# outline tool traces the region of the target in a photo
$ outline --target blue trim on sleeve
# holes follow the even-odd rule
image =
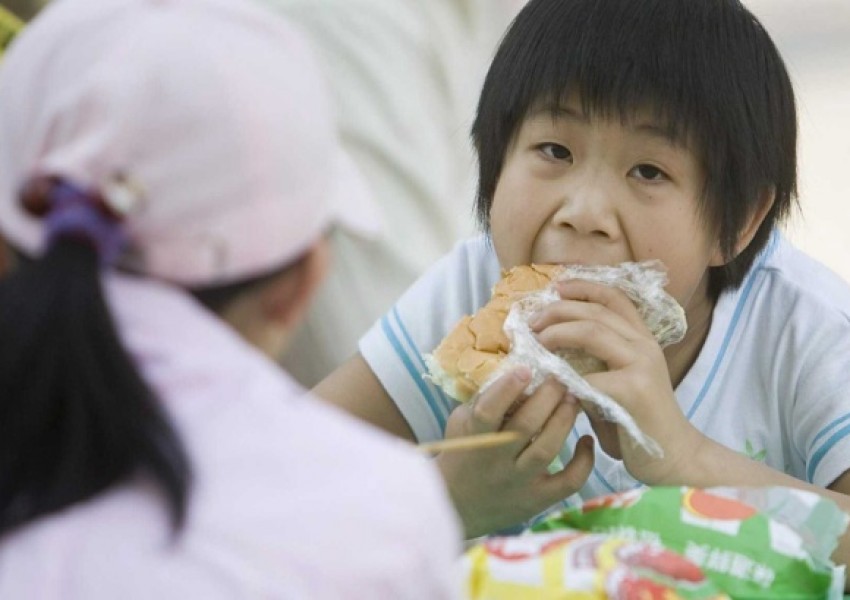
[[[420,379],[423,374],[428,372],[427,366],[422,356],[412,338],[401,319],[396,305],[391,312],[410,350],[420,367]],[[454,408],[447,395],[436,385],[429,385],[426,381],[426,385],[431,392],[432,396],[436,396],[435,400],[441,401],[443,410],[443,415],[447,416]]]
[[[831,430],[835,428],[845,421],[850,420],[850,413],[844,416],[836,419],[822,429],[815,437],[810,447],[810,452],[816,446],[818,441],[823,437],[828,434]]]
[[[386,315],[381,320],[381,325],[384,332],[394,349],[396,353],[402,361],[409,375],[414,381],[420,392],[427,402],[442,431],[445,431],[446,421],[445,415],[440,411],[438,406],[425,381],[422,377],[422,373],[418,370],[411,360],[392,328]]]
[[[850,433],[850,423],[833,434],[812,456],[807,468],[807,479],[811,484],[813,481],[813,476],[819,464],[827,453],[840,441]]]

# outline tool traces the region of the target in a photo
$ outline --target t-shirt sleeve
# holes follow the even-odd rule
[[[796,317],[787,321],[783,327],[783,334],[795,349],[792,362],[779,367],[797,375],[788,382],[793,386],[793,403],[788,417],[795,453],[803,460],[805,480],[821,487],[827,487],[850,468],[850,288],[847,283],[821,265],[806,257],[797,257],[795,265],[786,275],[786,279],[792,282],[796,291],[790,298]]]
[[[499,278],[499,266],[492,249],[483,236],[458,243],[452,251],[441,259],[407,290],[395,305],[369,329],[359,342],[360,352],[389,395],[396,404],[420,442],[442,439],[448,415],[458,404],[423,376],[428,372],[423,355],[434,350],[441,340],[464,315],[472,314],[489,299],[491,288]]]
[[[835,319],[825,318],[819,330],[812,332],[815,337],[804,355],[800,357],[806,368],[798,383],[798,391],[792,419],[795,426],[797,447],[805,459],[807,481],[825,488],[850,468],[850,322],[843,318]]]

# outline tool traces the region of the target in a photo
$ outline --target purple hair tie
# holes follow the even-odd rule
[[[60,239],[77,239],[87,242],[96,250],[101,264],[106,266],[114,264],[128,241],[122,222],[123,216],[110,208],[99,194],[85,190],[64,180],[56,178],[38,178],[28,184],[21,196],[22,204],[30,214],[43,217],[45,226],[46,242],[48,249]]]

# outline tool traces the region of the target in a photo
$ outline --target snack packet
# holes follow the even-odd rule
[[[545,533],[528,533],[517,537],[491,538],[468,551],[463,560],[467,586],[467,597],[471,600],[511,600],[515,599],[580,600],[612,599],[617,600],[715,600],[728,599],[704,575],[697,566],[671,551],[646,543],[631,541],[609,535],[564,530]]]
[[[844,570],[831,563],[830,556],[848,522],[848,517],[832,502],[814,493],[783,487],[751,488],[714,488],[705,490],[683,487],[658,487],[639,489],[595,499],[584,503],[580,508],[565,510],[532,527],[534,531],[578,530],[603,533],[661,545],[680,554],[700,567],[716,586],[733,598],[762,599],[819,598],[838,599],[843,598]]]

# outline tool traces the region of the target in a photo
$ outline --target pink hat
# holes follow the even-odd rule
[[[279,268],[301,254],[335,223],[368,235],[377,233],[377,212],[356,169],[340,148],[318,68],[301,36],[275,15],[245,0],[64,0],[49,6],[13,44],[0,69],[0,231],[12,244],[29,253],[40,253],[44,242],[43,224],[23,211],[17,198],[22,185],[36,175],[58,176],[131,203],[125,226],[130,241],[129,252],[118,262],[145,273],[189,286],[233,281]]]

